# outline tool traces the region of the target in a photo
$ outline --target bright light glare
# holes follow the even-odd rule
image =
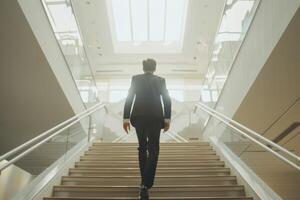
[[[150,37],[149,35],[151,41],[162,41],[164,38],[164,27],[165,21],[164,23],[165,13],[165,1],[163,0],[151,0],[149,3],[149,17],[150,15],[149,24],[150,29],[149,31]]]
[[[229,41],[238,41],[240,38],[243,31],[243,24],[244,20],[247,15],[251,10],[254,4],[254,0],[250,0],[248,1],[238,1],[231,6],[226,11],[221,23],[219,34],[218,33],[217,40],[218,42]]]
[[[167,0],[166,19],[166,36],[165,40],[168,41],[175,41],[179,40],[182,32],[183,31],[182,28],[184,16],[184,5],[185,1],[183,0]]]
[[[129,0],[113,0],[112,3],[112,10],[114,18],[115,25],[116,35],[118,41],[130,41],[131,39],[131,26],[129,8]]]
[[[138,42],[142,41],[146,41],[148,37],[147,17],[147,0],[131,0],[130,3],[131,7],[131,11],[133,31],[133,40]]]
[[[62,32],[73,31],[77,31],[77,25],[73,15],[71,7],[70,7],[65,4],[54,4],[52,5],[48,5],[48,8],[50,12],[52,17],[53,27],[55,32]]]
[[[107,0],[108,12],[110,19],[114,45],[114,49],[116,53],[149,53],[155,51],[157,54],[157,50],[163,52],[180,52],[182,49],[182,41],[184,32],[188,0]]]

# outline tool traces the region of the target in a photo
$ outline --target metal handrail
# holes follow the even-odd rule
[[[43,137],[46,136],[57,129],[65,125],[79,117],[89,111],[101,105],[101,103],[99,103],[76,115],[68,119],[52,128],[40,134],[36,137],[28,141],[12,150],[6,153],[1,156],[0,157],[0,162],[5,159],[19,151],[23,149],[29,145],[37,141]]]
[[[50,130],[54,130],[66,124],[67,121],[70,122],[69,120],[74,118],[74,117],[77,118],[77,119],[60,129],[55,132],[41,141],[36,144],[32,146],[28,149],[17,156],[10,160],[4,164],[0,166],[0,172],[9,166],[22,158],[37,148],[65,130],[78,122],[82,119],[90,115],[96,111],[102,108],[104,108],[105,104],[101,103],[97,104],[83,112],[77,115],[56,126],[45,132],[49,133]],[[25,147],[32,143],[37,141],[37,140],[41,138],[39,136],[25,143],[26,145],[23,144],[9,152],[13,152],[13,154],[14,154]],[[44,136],[48,134],[43,133],[43,137]],[[4,155],[8,155],[8,153],[7,153]]]
[[[234,130],[239,134],[247,138],[253,142],[260,146],[267,151],[271,153],[286,163],[300,171],[300,166],[299,166],[282,155],[267,146],[261,142],[257,139],[253,137],[254,136],[259,138],[263,140],[265,142],[275,147],[281,151],[288,154],[289,155],[298,161],[299,161],[300,158],[296,155],[284,148],[265,138],[254,131],[235,121],[218,112],[202,103],[199,102],[195,105],[210,115],[219,120]],[[250,132],[253,135],[252,137],[244,131]],[[241,128],[245,130],[246,131],[241,130],[241,129]]]
[[[247,127],[236,121],[231,119],[223,114],[218,112],[215,110],[209,107],[202,103],[198,102],[198,104],[204,107],[209,110],[225,119],[231,123],[239,127],[252,134],[256,137],[257,137],[270,145],[274,146],[275,147],[281,151],[287,154],[292,157],[298,161],[300,161],[300,157],[294,154],[281,146],[266,138],[262,136],[258,133],[252,130]]]
[[[189,141],[184,138],[177,133],[171,130],[169,130],[165,133],[169,133],[174,136],[173,137],[177,136],[175,137],[177,137],[182,141],[186,143],[189,143]]]

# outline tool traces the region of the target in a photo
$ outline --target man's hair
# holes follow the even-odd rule
[[[154,59],[150,58],[146,59],[148,60],[143,60],[143,70],[146,72],[154,72],[156,69],[156,61]]]

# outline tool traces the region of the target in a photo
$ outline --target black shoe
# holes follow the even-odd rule
[[[139,196],[140,200],[149,200],[148,189],[146,186],[142,185],[140,188],[140,192]]]

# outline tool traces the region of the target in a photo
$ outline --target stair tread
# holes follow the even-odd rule
[[[153,189],[158,188],[244,188],[244,186],[242,185],[155,185],[151,188]],[[54,189],[59,188],[137,188],[138,190],[139,186],[131,186],[117,185],[111,186],[93,185],[56,185],[55,184]]]
[[[229,168],[223,167],[160,167],[156,169],[159,170],[213,170],[228,169],[229,171]],[[132,167],[114,168],[100,167],[102,168],[93,167],[95,168],[70,168],[72,169],[76,169],[85,170],[83,169],[90,170],[139,170],[139,168],[137,167]]]
[[[127,160],[123,161],[125,160],[117,161],[114,160],[110,161],[112,160],[105,161],[107,160],[101,161],[103,160],[91,160],[93,161],[86,160],[82,160],[78,162],[87,163],[137,163],[140,161],[136,160]],[[224,162],[220,160],[198,160],[196,161],[189,161],[189,163],[194,163],[211,162]],[[188,161],[180,161],[182,160],[175,161],[159,160],[158,163],[176,163],[176,162],[181,163],[185,163]]]
[[[237,176],[227,175],[163,175],[164,176],[160,175],[154,177],[159,178],[179,178],[183,177],[188,178],[197,178],[214,177],[235,177]],[[68,177],[77,178],[140,178],[140,176],[137,176],[129,175],[127,176],[61,176],[64,178],[70,178]]]
[[[158,157],[161,158],[168,158],[172,157],[179,158],[177,157],[182,158],[191,158],[212,157],[220,157],[216,155],[187,155],[162,155]],[[104,157],[113,158],[138,158],[138,155],[134,154],[136,155],[113,155],[101,156],[101,157],[93,155],[86,155],[80,157],[91,157],[100,158]]]
[[[162,200],[182,200],[186,199],[201,200],[234,200],[238,199],[251,200],[253,198],[245,196],[244,185],[237,185],[237,177],[230,174],[230,170],[220,158],[208,142],[201,142],[197,143],[160,143],[160,152],[157,169],[156,182],[150,192],[151,199]],[[44,200],[119,200],[126,199],[130,200],[138,199],[138,194],[140,177],[140,173],[138,165],[137,143],[110,143],[94,142],[84,154],[80,156],[80,160],[75,162],[75,166],[69,169],[68,175],[62,176],[61,184],[53,187],[53,197],[45,197]]]
[[[160,143],[161,146],[190,146],[207,145],[211,145],[207,142],[198,142],[196,143]],[[138,143],[102,143],[94,142],[93,145],[97,145],[101,146],[99,145],[106,146],[134,146],[134,145],[138,146]]]
[[[251,200],[254,198],[250,197],[242,196],[238,196],[236,197],[153,197],[150,199],[157,200],[234,200],[238,199],[247,200]],[[45,197],[44,200],[139,200],[139,198],[137,197]]]

